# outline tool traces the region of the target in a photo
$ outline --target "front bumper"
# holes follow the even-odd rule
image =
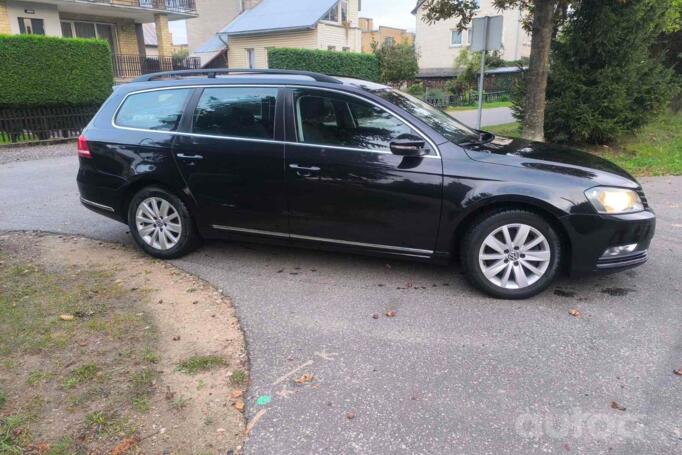
[[[604,273],[617,272],[644,264],[648,259],[648,250],[655,232],[656,220],[655,214],[650,209],[641,212],[621,215],[609,215],[575,214],[562,218],[562,222],[567,233],[571,244],[570,264],[569,268],[570,274],[582,274],[599,272]],[[603,256],[607,249],[630,244],[637,244],[635,250],[625,254],[616,256]]]

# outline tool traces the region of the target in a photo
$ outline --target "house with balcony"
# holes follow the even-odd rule
[[[468,49],[470,41],[468,28],[462,31],[458,30],[459,18],[455,17],[430,24],[423,20],[425,12],[423,6],[425,0],[418,0],[412,14],[416,16],[416,32],[415,45],[419,59],[419,78],[428,81],[444,81],[455,76],[454,62],[462,51]],[[503,15],[503,32],[501,57],[505,60],[519,60],[530,55],[530,36],[522,25],[523,13],[522,9],[508,9],[500,12],[494,5],[493,0],[479,0],[479,8],[475,17]]]
[[[114,75],[119,83],[149,72],[198,67],[198,60],[186,59],[179,61],[173,58],[173,44],[169,25],[170,21],[183,20],[196,17],[195,0],[13,0],[0,0],[0,34],[33,34],[63,37],[96,38],[108,41],[112,52]],[[143,24],[155,24],[157,55],[146,55]]]
[[[267,54],[268,48],[292,48],[315,49],[343,52],[360,52],[362,47],[362,33],[359,27],[359,12],[360,0],[241,0],[238,6],[240,13],[222,28],[214,30],[209,39],[196,48],[192,46],[192,28],[200,28],[205,16],[201,9],[198,18],[190,21],[189,30],[190,51],[193,56],[201,57],[204,66],[238,68],[268,68]],[[226,8],[230,1],[214,0],[203,0],[203,4],[221,1],[221,11],[234,11],[234,8]]]

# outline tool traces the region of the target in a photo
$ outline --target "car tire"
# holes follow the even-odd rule
[[[131,234],[138,246],[151,256],[162,259],[172,259],[181,257],[189,253],[198,247],[200,243],[200,239],[188,209],[182,200],[172,193],[160,187],[150,186],[141,190],[133,196],[128,208],[128,223]]]
[[[515,209],[506,209],[487,214],[477,219],[472,225],[465,236],[461,248],[461,261],[469,279],[477,288],[496,298],[505,299],[523,299],[532,297],[546,290],[559,274],[562,255],[562,247],[560,237],[554,228],[541,216],[530,211]]]

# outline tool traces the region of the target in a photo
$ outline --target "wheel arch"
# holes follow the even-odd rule
[[[135,181],[126,187],[121,198],[119,209],[124,222],[128,223],[128,216],[129,206],[134,196],[143,189],[149,187],[158,187],[176,196],[181,199],[194,219],[195,215],[195,206],[192,199],[182,191],[167,184],[160,180],[149,178],[144,178]]]
[[[560,220],[562,212],[543,201],[530,198],[515,198],[511,199],[500,199],[492,201],[472,207],[463,215],[455,227],[450,240],[450,252],[453,257],[459,257],[461,248],[461,243],[467,232],[476,221],[483,216],[497,211],[514,209],[527,211],[540,216],[552,226],[559,236],[563,250],[563,262],[560,266],[565,269],[572,253],[572,243],[567,231]]]

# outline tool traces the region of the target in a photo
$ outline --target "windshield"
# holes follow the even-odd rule
[[[466,142],[475,141],[479,139],[479,134],[474,130],[462,124],[443,111],[437,109],[415,97],[399,91],[391,89],[373,91],[373,93],[408,112],[425,123],[444,137],[453,143],[460,144]]]

